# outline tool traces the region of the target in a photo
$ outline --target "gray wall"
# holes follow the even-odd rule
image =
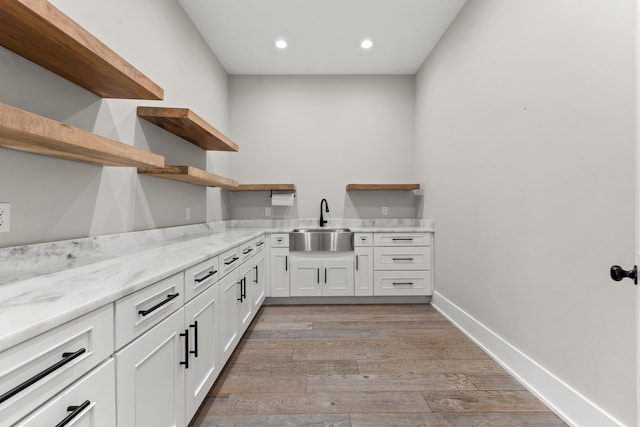
[[[426,189],[424,218],[434,218],[437,225],[435,290],[625,424],[635,426],[635,289],[630,282],[616,284],[607,277],[611,264],[634,265],[634,0],[545,0],[539,1],[475,0],[468,3],[416,77],[416,178]]]
[[[294,207],[272,207],[272,218],[319,218],[319,204],[322,198],[328,199],[331,218],[381,218],[381,206],[389,206],[388,218],[416,218],[416,199],[412,192],[346,192],[345,187],[347,183],[410,183],[413,179],[414,76],[230,76],[230,125],[232,137],[242,149],[230,160],[234,178],[243,183],[295,183],[298,189]],[[270,202],[268,193],[232,193],[230,197],[230,214],[233,219],[265,218],[265,208]]]
[[[228,132],[228,77],[193,26],[178,3],[170,0],[120,0],[79,2],[72,0],[55,0],[51,2],[166,90],[164,101],[104,100],[4,48],[0,48],[0,102],[42,115],[165,156],[168,164],[188,164],[213,170],[222,175],[229,174],[228,154],[210,154],[136,117],[135,110],[138,105],[160,105],[190,108],[222,131]],[[135,168],[102,167],[62,160],[0,148],[0,201],[12,203],[11,233],[0,233],[0,247],[202,222],[207,219],[207,203],[210,219],[223,219],[225,212],[220,206],[220,190],[211,189],[138,175]],[[186,207],[191,207],[191,220],[186,220]]]

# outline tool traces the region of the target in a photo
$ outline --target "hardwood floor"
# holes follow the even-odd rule
[[[193,421],[190,427],[239,426],[367,426],[447,426],[490,427],[535,426],[541,427],[566,426],[561,420],[429,305],[316,305],[310,306],[264,306],[258,314]]]

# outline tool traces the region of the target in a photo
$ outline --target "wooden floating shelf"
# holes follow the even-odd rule
[[[137,110],[137,115],[142,118],[196,145],[205,150],[228,151],[238,152],[239,146],[196,114],[187,108],[146,107],[140,106]]]
[[[295,184],[240,184],[238,187],[233,189],[233,191],[296,191],[296,187]]]
[[[99,136],[87,131],[77,128],[28,112],[0,103],[0,146],[33,153],[46,155],[64,159],[109,166],[160,167],[164,166],[164,157],[123,143]]]
[[[228,178],[222,177],[191,166],[181,166],[170,165],[160,168],[138,168],[138,173],[144,174],[180,182],[210,187],[218,187],[230,190],[237,188],[238,184],[237,182]]]
[[[163,99],[164,90],[50,3],[43,0],[0,0],[0,45],[5,47],[103,98],[147,99],[154,100]]]
[[[401,191],[416,190],[420,189],[420,184],[347,184],[346,189],[348,191],[352,190],[357,191]]]

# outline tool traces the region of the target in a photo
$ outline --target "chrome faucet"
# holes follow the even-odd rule
[[[323,214],[324,212],[329,213],[328,203],[326,199],[323,198],[321,201],[320,206],[320,227],[323,227],[326,223],[327,225],[327,220],[325,220]],[[325,210],[323,213],[323,202],[325,206]]]

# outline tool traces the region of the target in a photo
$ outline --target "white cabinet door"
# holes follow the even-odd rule
[[[185,425],[185,385],[184,378],[186,343],[184,327],[184,309],[183,307],[115,354],[116,364],[116,375],[117,425],[131,427],[180,427]]]
[[[219,292],[219,284],[214,284],[195,298],[185,306],[185,328],[189,330],[189,367],[186,371],[186,425],[205,398],[208,392],[213,385],[221,370],[219,350],[219,314],[220,309]]]
[[[321,274],[324,274],[324,279],[322,296],[354,296],[354,259],[352,255],[343,255],[341,256],[332,256],[322,260]]]
[[[240,295],[240,285],[238,282],[238,275],[235,271],[222,279],[219,283],[220,289],[219,288],[221,302],[220,309],[220,328],[221,358],[220,363],[222,367],[229,358],[239,340],[238,306]]]
[[[249,286],[251,287],[251,302],[253,306],[252,311],[254,317],[261,306],[265,299],[266,292],[265,257],[264,251],[257,253],[254,262],[253,270],[253,275],[251,278]]]
[[[240,276],[238,285],[240,288],[240,296],[237,302],[238,308],[238,312],[239,334],[242,335],[249,325],[252,319],[252,299],[250,294],[252,277],[254,277],[253,270],[253,264],[249,261],[240,266]]]
[[[290,297],[289,265],[289,249],[281,247],[272,247],[270,250],[270,297]]]
[[[292,284],[290,294],[292,296],[322,296],[321,273],[322,261],[311,258],[304,255],[295,255],[291,257],[291,277],[290,279]]]
[[[373,296],[373,247],[355,247],[355,266],[354,279],[355,277],[354,292],[354,296]]]
[[[109,358],[106,362],[60,393],[16,424],[15,427],[34,427],[59,425],[64,420],[68,420],[68,426],[85,427],[112,427],[116,425],[115,386],[115,372],[113,359]]]

